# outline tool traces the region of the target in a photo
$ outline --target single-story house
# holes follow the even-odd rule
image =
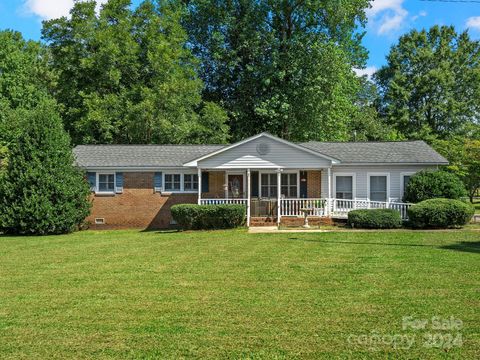
[[[262,133],[231,145],[80,145],[74,149],[77,165],[85,170],[92,189],[93,207],[88,220],[94,228],[166,228],[174,223],[170,213],[170,207],[175,204],[186,203],[211,204],[236,203],[246,205],[247,225],[259,225],[269,223],[300,224],[306,211],[312,221],[327,222],[334,218],[345,218],[350,209],[365,208],[391,208],[399,210],[405,219],[407,204],[402,203],[403,192],[410,176],[418,171],[448,164],[447,160],[422,141],[382,142],[319,142],[293,143],[266,133]]]

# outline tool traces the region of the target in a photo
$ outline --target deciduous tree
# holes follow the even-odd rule
[[[214,104],[202,101],[201,94],[203,85],[196,72],[197,63],[187,46],[187,36],[180,23],[182,8],[177,2],[162,1],[156,2],[144,1],[133,11],[131,7],[130,0],[109,0],[96,15],[94,2],[76,2],[71,12],[71,18],[60,18],[44,23],[43,35],[53,55],[52,65],[60,77],[56,93],[56,97],[63,108],[62,113],[66,127],[77,143],[200,143],[208,140],[221,143],[228,139],[228,128],[225,124],[226,117],[221,108]]]
[[[413,30],[400,38],[399,43],[393,46],[387,58],[388,63],[374,75],[382,93],[381,113],[389,123],[410,138],[424,138],[432,135],[445,139],[456,134],[465,134],[470,125],[479,122],[480,114],[480,42],[472,40],[467,32],[457,33],[452,26],[435,26],[428,30]]]

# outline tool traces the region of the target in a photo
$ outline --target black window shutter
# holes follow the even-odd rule
[[[259,173],[256,171],[252,172],[251,172],[250,178],[251,182],[251,196],[254,197],[258,197],[259,195]]]
[[[202,172],[201,187],[202,192],[209,192],[209,173],[207,172]]]
[[[300,171],[300,197],[303,198],[307,198],[307,171]]]

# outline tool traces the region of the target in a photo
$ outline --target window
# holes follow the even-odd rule
[[[191,191],[198,190],[198,175],[196,174],[185,174],[184,177],[184,191]]]
[[[181,189],[181,175],[179,174],[165,174],[165,182],[164,186],[166,191],[180,191]]]
[[[401,185],[402,197],[405,193],[405,192],[407,185],[410,180],[410,179],[413,175],[413,173],[402,173],[401,176]]]
[[[273,197],[277,198],[277,176],[276,172],[271,174],[261,174],[261,196],[264,197],[268,198]]]
[[[375,201],[386,202],[388,197],[388,192],[387,179],[388,177],[384,175],[372,175],[369,177],[370,185],[370,200]]]
[[[335,185],[335,195],[337,199],[353,199],[353,176],[337,176],[339,175],[335,176],[336,180]]]
[[[297,175],[296,173],[293,173],[289,174],[282,174],[281,177],[281,194],[285,197],[289,197],[294,198],[298,197]]]
[[[99,174],[98,177],[98,192],[112,192],[112,194],[115,190],[115,175],[113,174]]]

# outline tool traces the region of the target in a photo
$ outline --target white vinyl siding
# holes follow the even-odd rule
[[[341,175],[347,173],[351,173],[355,174],[354,184],[355,184],[354,198],[361,199],[366,199],[369,197],[368,190],[368,173],[388,173],[390,190],[389,195],[389,201],[401,201],[403,196],[403,188],[401,182],[401,174],[404,173],[414,174],[419,171],[429,169],[436,169],[436,166],[428,165],[424,166],[420,165],[392,165],[388,166],[384,165],[370,165],[358,166],[334,165],[332,168],[332,197],[335,197],[335,186],[334,179],[336,174]],[[327,170],[325,169],[321,173],[322,179],[321,183],[322,189],[322,197],[328,197],[328,181]]]
[[[266,137],[260,137],[231,149],[198,162],[198,166],[205,168],[215,168],[220,169],[224,168],[237,169],[263,169],[287,168],[302,169],[300,168],[313,169],[324,168],[330,166],[331,162],[328,158],[322,158],[311,153],[276,140]],[[268,153],[262,155],[256,150],[259,144],[268,146]]]

